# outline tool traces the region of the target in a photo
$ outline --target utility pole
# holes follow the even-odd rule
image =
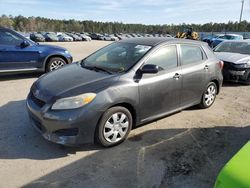
[[[239,23],[241,23],[242,19],[242,17],[244,6],[244,0],[242,0],[242,3],[241,10]]]

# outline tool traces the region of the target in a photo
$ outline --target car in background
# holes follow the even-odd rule
[[[108,41],[118,41],[119,39],[113,35],[111,35],[104,33],[100,38],[101,40]]]
[[[66,34],[64,33],[57,33],[57,38],[58,36],[59,41],[64,42],[70,42],[74,41],[74,39]]]
[[[70,145],[74,145],[97,142],[105,147],[114,146],[124,141],[128,135],[131,129],[156,119],[198,104],[202,108],[209,108],[213,104],[222,84],[222,62],[217,59],[206,43],[195,41],[180,39],[156,38],[133,38],[114,42],[92,54],[83,60],[48,74],[38,79],[32,86],[29,94],[27,98],[27,108],[32,124],[41,134],[45,139],[59,144]]]
[[[87,35],[83,33],[74,33],[83,39],[81,40],[84,41],[91,41],[91,37],[90,37]]]
[[[49,72],[57,69],[63,66],[72,62],[72,57],[68,51],[64,48],[51,45],[41,45],[28,39],[14,31],[0,26],[0,75],[17,73],[30,72]]]
[[[224,34],[226,35],[221,35],[214,39],[212,39],[211,47],[213,48],[215,47],[222,42],[226,40],[243,40],[243,36],[242,35],[232,34]]]
[[[223,72],[224,80],[227,81],[241,82],[250,85],[250,41],[242,40],[238,41],[225,41],[218,45],[214,50],[215,53],[217,57],[223,61],[224,61],[224,65]]]
[[[58,42],[59,40],[59,39],[55,33],[53,32],[48,32],[44,34],[44,36],[47,42]]]
[[[92,40],[102,40],[103,35],[98,33],[91,33],[90,36]]]
[[[66,34],[71,37],[72,37],[74,41],[82,41],[82,38],[79,36],[73,33],[69,33],[67,32]]]
[[[221,36],[221,37],[225,35],[224,34],[222,35],[211,34],[211,35],[206,36],[202,38],[202,41],[208,43],[209,46],[211,46],[211,44],[213,41],[214,40]]]
[[[34,33],[36,32],[30,34],[30,39],[35,42],[45,42],[46,41],[44,36],[42,34],[38,33]]]

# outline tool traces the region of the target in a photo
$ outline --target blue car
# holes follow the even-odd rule
[[[222,42],[226,40],[243,40],[243,36],[235,34],[224,34],[226,35],[221,35],[216,38],[212,39],[211,46],[213,48],[215,47]]]
[[[30,72],[49,72],[57,69],[67,64],[72,63],[73,58],[68,51],[64,48],[50,45],[41,45],[30,40],[26,38],[20,34],[10,29],[5,28],[0,26],[0,75],[7,74],[19,73]]]

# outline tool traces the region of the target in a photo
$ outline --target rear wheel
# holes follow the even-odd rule
[[[65,60],[59,57],[54,57],[50,59],[49,60],[49,61],[46,67],[46,72],[50,72],[62,67],[66,64]]]
[[[206,109],[204,108],[208,108],[211,107],[215,100],[217,93],[217,86],[214,82],[210,82],[206,88],[206,90],[203,94],[201,101],[201,103],[199,105],[200,107]]]
[[[96,139],[98,143],[105,147],[109,147],[117,145],[123,142],[127,137],[131,129],[132,125],[132,116],[130,112],[126,108],[122,107],[112,107],[105,112],[101,119],[97,128],[96,135]]]

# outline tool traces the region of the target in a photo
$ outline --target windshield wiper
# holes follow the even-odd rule
[[[96,71],[96,72],[100,71],[105,72],[109,74],[113,74],[114,73],[104,68],[95,66],[86,66],[82,61],[81,65],[82,67],[87,69]]]
[[[99,70],[105,72],[109,74],[112,74],[112,72],[106,69],[101,67],[93,66],[94,67],[90,67],[96,70]]]

